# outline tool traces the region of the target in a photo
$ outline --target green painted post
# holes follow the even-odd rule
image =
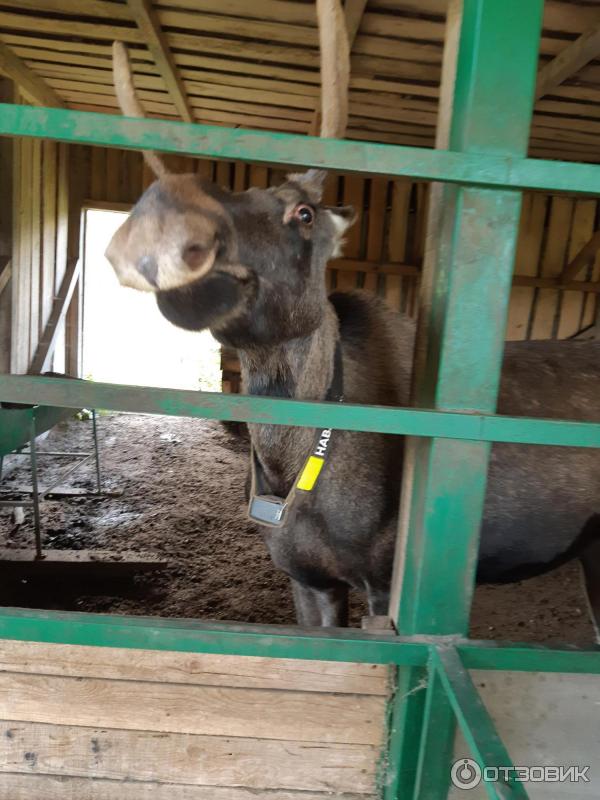
[[[419,753],[413,800],[435,800],[449,787],[450,773],[448,766],[452,753],[452,739],[448,736],[443,743],[447,748],[445,754],[439,751],[440,742],[437,733],[438,729],[447,730],[454,724],[455,714],[450,704],[437,666],[435,648],[432,648],[427,668],[427,683],[419,748]]]
[[[521,199],[520,192],[433,185],[421,298],[420,331],[415,366],[415,404],[441,410],[461,409],[485,412],[495,411]],[[408,441],[403,480],[403,499],[390,612],[401,634],[464,634],[468,629],[490,445],[432,438]],[[526,154],[533,100],[543,0],[452,0],[448,11],[437,147],[458,152],[520,158]],[[391,729],[386,800],[413,797],[424,710],[423,669],[400,669]],[[447,769],[454,728],[452,717],[437,710],[446,722],[437,726],[435,743],[429,736],[428,750],[439,753]],[[428,786],[427,798],[445,798],[448,784],[437,764],[438,786]]]

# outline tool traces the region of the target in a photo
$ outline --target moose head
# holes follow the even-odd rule
[[[325,172],[316,170],[290,175],[279,187],[234,193],[203,180],[194,174],[169,174],[157,153],[145,152],[144,157],[157,176],[109,244],[106,255],[123,285],[156,293],[159,309],[174,325],[193,330],[209,328],[218,339],[234,347],[274,344],[307,335],[319,326],[326,303],[325,269],[328,259],[340,254],[345,229],[355,220],[351,207],[328,207],[321,203]],[[347,122],[348,47],[344,21],[338,0],[317,0],[322,59],[322,136],[343,136]],[[116,91],[123,112],[130,116],[144,116],[135,94],[127,52],[120,42],[113,46]]]

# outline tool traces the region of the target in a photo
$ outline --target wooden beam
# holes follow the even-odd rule
[[[146,44],[152,55],[157,68],[180,115],[185,122],[194,122],[193,112],[190,106],[183,83],[178,73],[177,68],[166,39],[150,0],[126,0]]]
[[[537,80],[535,96],[537,100],[544,96],[552,93],[558,86],[585,66],[600,54],[600,22],[598,24],[586,32],[566,47],[539,72]]]
[[[58,293],[54,301],[53,307],[47,324],[41,337],[29,369],[29,374],[39,374],[48,370],[57,340],[60,325],[66,314],[78,280],[81,272],[81,259],[73,259],[68,260],[67,268]]]
[[[27,96],[38,105],[65,108],[65,104],[47,83],[24,63],[4,42],[0,41],[0,71],[9,78],[14,81]],[[36,27],[33,20],[31,26]]]
[[[348,43],[350,54],[359,29],[362,18],[367,4],[367,0],[345,0],[344,9],[344,14],[348,38]],[[320,95],[317,103],[317,107],[313,113],[308,130],[309,135],[319,136],[320,123]]]
[[[37,560],[35,550],[27,548],[0,549],[0,571],[3,581],[13,580],[37,580],[63,578],[68,581],[83,580],[95,580],[133,577],[135,573],[163,570],[170,565],[164,557],[149,552],[119,551],[118,560],[114,560],[114,552],[109,550],[70,550],[44,549],[44,558]],[[93,497],[104,496],[88,493]],[[16,499],[20,499],[17,494],[13,493]]]
[[[0,274],[0,296],[8,284],[10,280],[12,273],[12,268],[10,259],[8,259],[1,269]]]
[[[560,278],[528,276],[524,275],[517,275],[513,277],[513,286],[520,286],[549,289],[576,291],[595,294],[600,293],[600,282],[596,281],[580,281],[572,280],[567,283],[563,283]]]
[[[10,372],[20,374],[26,372],[30,361],[30,324],[31,294],[31,263],[28,233],[31,229],[31,203],[27,201],[31,191],[32,148],[26,139],[16,140],[13,150],[13,226],[12,249],[13,278],[11,282],[11,304],[10,308],[11,330]],[[18,103],[20,91],[15,94]]]
[[[560,279],[562,285],[566,284],[574,279],[578,273],[592,262],[600,248],[600,229],[595,232],[591,238],[581,249],[572,260],[564,269]]]
[[[383,262],[344,258],[331,260],[327,268],[345,272],[361,272],[369,274],[375,273],[387,276],[408,276],[420,278],[421,274],[421,266],[417,264],[410,264],[398,262]],[[513,275],[512,285],[518,287],[548,288],[560,290],[578,291],[595,294],[600,293],[600,281],[579,281],[570,279],[566,282],[563,277],[540,277],[533,275]]]
[[[83,158],[83,148],[73,148],[68,152],[69,166],[68,189],[69,201],[67,231],[67,259],[81,259],[80,278],[76,281],[71,300],[67,307],[65,318],[65,370],[67,374],[76,377],[81,377],[83,365],[83,281],[81,277],[85,269],[85,250],[87,215],[80,212],[87,185],[85,178],[86,163]],[[110,156],[119,155],[118,151],[109,149],[107,155],[108,174],[119,171],[118,161],[110,162]]]

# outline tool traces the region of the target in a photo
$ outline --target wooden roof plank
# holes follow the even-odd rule
[[[551,61],[539,71],[535,95],[537,99],[549,94],[567,79],[575,74],[600,54],[600,20],[595,26],[584,33],[575,41],[568,45]]]
[[[19,0],[13,4],[19,9],[79,16],[97,17],[101,19],[121,19],[130,20],[130,14],[126,6],[111,2],[105,2],[101,0],[87,0],[76,5],[70,0]]]
[[[261,109],[265,115],[272,117],[276,114],[301,121],[307,119],[312,106],[309,98],[301,105],[288,103],[290,96],[283,93],[254,92],[245,88],[227,87],[216,87],[210,83],[189,91],[189,100],[190,108],[201,109],[203,103],[208,104],[232,101],[238,106],[253,107],[252,113],[261,113],[257,109]],[[92,96],[104,96],[112,101],[111,105],[116,103],[112,86],[86,82],[85,80],[71,81],[60,78],[48,78],[48,83],[68,96],[72,92],[78,92]],[[137,94],[140,100],[170,105],[170,97],[161,87],[148,90],[142,88],[138,89]],[[187,84],[193,88],[194,84]]]
[[[72,89],[63,89],[61,93],[68,102],[70,108],[75,108],[78,104],[95,105],[98,109],[102,108],[102,113],[109,113],[104,109],[118,109],[118,102],[113,94],[103,94],[86,90],[82,91],[78,89],[78,85],[74,84]],[[142,104],[145,110],[168,114],[171,118],[177,113],[175,108],[171,103],[167,101],[167,94],[164,95],[165,100],[161,102],[160,99],[153,100],[147,99],[143,99]]]
[[[43,68],[62,69],[72,75],[80,74],[81,70],[92,70],[110,75],[110,82],[112,82],[112,75],[111,62],[103,58],[83,55],[80,50],[80,53],[63,52],[26,47],[19,45],[13,45],[12,50],[24,60],[36,65],[34,69]],[[132,62],[132,69],[133,73],[139,72],[150,77],[154,77],[159,80],[158,72],[145,65],[141,67],[137,62]]]
[[[45,59],[61,61],[66,54],[71,58],[82,58],[81,63],[88,63],[88,59],[94,59],[97,65],[104,66],[108,69],[112,69],[112,40],[102,44],[83,40],[72,41],[67,38],[41,38],[37,36],[6,31],[1,34],[4,42],[15,49],[19,47],[43,53]],[[146,72],[159,74],[152,61],[152,56],[143,46],[133,44],[128,47],[132,67],[142,69]]]
[[[116,103],[115,93],[111,84],[105,83],[97,83],[89,82],[84,75],[76,79],[71,78],[66,80],[64,76],[57,77],[50,75],[45,75],[45,79],[50,86],[59,91],[76,91],[84,93],[88,92],[92,94],[105,95],[110,98]],[[171,105],[172,101],[159,79],[153,79],[158,82],[158,85],[145,86],[142,88],[138,88],[138,93],[141,99],[155,100],[164,102]]]
[[[564,0],[545,0],[543,23],[543,29],[547,31],[580,34],[594,25],[598,18],[598,7],[593,5],[580,4]],[[369,7],[371,11],[390,12],[397,14],[417,15],[441,20],[445,17],[449,0],[370,0]]]
[[[314,108],[314,99],[319,94],[316,86],[228,74],[180,70],[188,97],[212,97],[262,103],[266,105],[283,106],[308,110]],[[402,112],[406,109],[425,112],[429,123],[435,124],[436,105],[432,100],[406,97],[375,91],[358,91],[350,90],[349,97],[352,114],[374,119],[403,119]],[[103,94],[113,94],[111,71],[106,69],[78,68],[76,78],[68,65],[49,64],[44,62],[28,61],[28,65],[35,70],[56,90],[75,89]],[[134,76],[135,87],[141,92],[140,97],[147,99],[142,90],[164,92],[165,88],[160,78],[143,74]],[[202,81],[196,80],[197,76],[202,76]]]
[[[316,97],[320,91],[318,71],[260,63],[244,62],[183,52],[174,52],[174,58],[182,79],[244,84],[245,79],[257,81],[281,81],[291,93],[310,95]],[[48,62],[47,67],[69,69],[73,74],[73,67],[98,67],[98,71],[110,72],[112,64],[108,56],[110,45],[91,45],[87,42],[75,45],[71,42],[48,40],[48,46],[56,45],[58,49],[46,50],[22,45],[26,37],[6,36],[7,43],[13,42],[13,49],[23,58],[36,64],[36,68],[42,69],[43,62]],[[352,74],[350,80],[350,88],[356,90],[382,92],[392,95],[407,95],[426,98],[438,98],[439,86],[417,82],[425,77],[431,77],[428,72],[424,77],[418,65],[414,65],[418,71],[416,77],[409,76],[404,79],[392,78],[374,78],[361,74]],[[151,57],[143,50],[130,48],[133,72],[140,77],[158,75],[156,68],[143,60]],[[106,58],[86,54],[90,52],[107,54]],[[362,69],[362,64],[354,60],[354,70]],[[386,66],[393,65],[393,61],[386,59]]]
[[[112,87],[112,72],[108,69],[100,69],[78,65],[75,71],[72,63],[54,63],[46,61],[40,61],[26,57],[25,61],[31,69],[44,78],[55,78],[70,81],[77,81],[83,78],[88,82]],[[161,91],[166,91],[163,81],[158,75],[151,75],[134,73],[134,82],[136,86],[155,89]]]
[[[187,122],[193,122],[194,118],[181,77],[178,75],[177,68],[156,13],[151,4],[150,0],[127,0],[128,5],[149,50],[177,109],[183,120]]]
[[[301,65],[305,70],[319,68],[318,49],[297,47],[289,44],[273,42],[259,42],[166,31],[166,40],[173,53],[174,63],[179,63],[177,50],[188,51],[185,55],[192,60],[199,53],[201,57],[213,55],[223,60],[234,58],[236,71],[244,72],[248,63],[253,61],[271,63],[275,65]],[[138,29],[131,27],[84,22],[77,20],[36,17],[36,32],[62,38],[75,37],[92,40],[88,42],[71,43],[71,49],[79,49],[83,52],[101,47],[98,42],[104,41],[111,42],[116,38],[130,44],[145,45],[143,37]],[[440,68],[439,64],[421,62],[374,55],[352,54],[352,74],[365,76],[378,75],[407,80],[413,79],[435,83],[439,82]],[[31,17],[0,10],[0,25],[11,31],[28,31],[31,27]],[[395,50],[399,47],[396,41]]]
[[[598,6],[579,4],[561,0],[545,0],[544,8],[543,25],[544,30],[565,33],[581,34],[592,27],[598,22],[599,12]]]
[[[35,32],[56,35],[76,36],[93,40],[107,40],[111,42],[116,38],[131,43],[144,44],[143,37],[137,28],[121,25],[100,24],[96,22],[82,21],[75,19],[61,19],[39,16],[33,18],[28,15],[4,11],[0,11],[0,25],[5,29],[23,31],[31,31],[33,27]]]
[[[200,86],[209,85],[222,87],[224,91],[232,87],[283,93],[308,98],[315,98],[318,94],[318,87],[311,84],[296,83],[251,75],[249,76],[216,72],[180,69],[179,73],[189,94]],[[83,78],[88,82],[112,87],[112,72],[108,69],[99,69],[92,67],[78,66],[75,74],[71,64],[46,62],[29,59],[25,62],[34,70],[46,78],[50,77],[65,80],[79,80]],[[133,73],[135,87],[165,91],[164,84],[159,76]]]
[[[281,0],[255,0],[251,4],[246,0],[202,0],[202,8],[204,12],[209,13],[226,15],[241,18],[253,18],[265,21],[281,22],[317,28],[316,17],[313,4],[298,3]],[[171,8],[186,9],[193,11],[198,11],[198,0],[159,0],[160,7],[166,10]]]
[[[16,83],[25,94],[36,103],[43,106],[64,107],[64,103],[61,99],[47,83],[25,64],[5,43],[0,41],[0,71]]]
[[[541,113],[547,112],[553,114],[558,114],[565,117],[583,117],[600,118],[600,97],[595,101],[580,102],[574,101],[566,101],[562,102],[558,99],[541,100],[536,106],[536,112]]]
[[[371,5],[375,10],[376,8],[394,11],[407,11],[411,13],[419,13],[425,15],[436,15],[445,17],[449,0],[371,0]]]
[[[247,17],[246,15],[230,16],[220,14],[209,14],[203,6],[201,13],[197,8],[195,12],[159,9],[157,16],[163,28],[171,28],[204,34],[224,34],[238,37],[242,35],[247,38],[269,42],[290,43],[315,49],[318,47],[318,35],[316,27],[288,24],[280,20],[272,21],[259,17]],[[311,8],[313,15],[315,8]]]
[[[561,99],[581,101],[587,104],[600,104],[600,86],[596,85],[569,85],[563,84],[555,90],[549,99],[563,100]]]

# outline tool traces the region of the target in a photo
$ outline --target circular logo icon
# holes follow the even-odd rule
[[[458,759],[452,766],[451,771],[451,781],[454,786],[462,790],[467,790],[477,787],[481,781],[482,775],[482,771],[478,763],[471,758]]]

